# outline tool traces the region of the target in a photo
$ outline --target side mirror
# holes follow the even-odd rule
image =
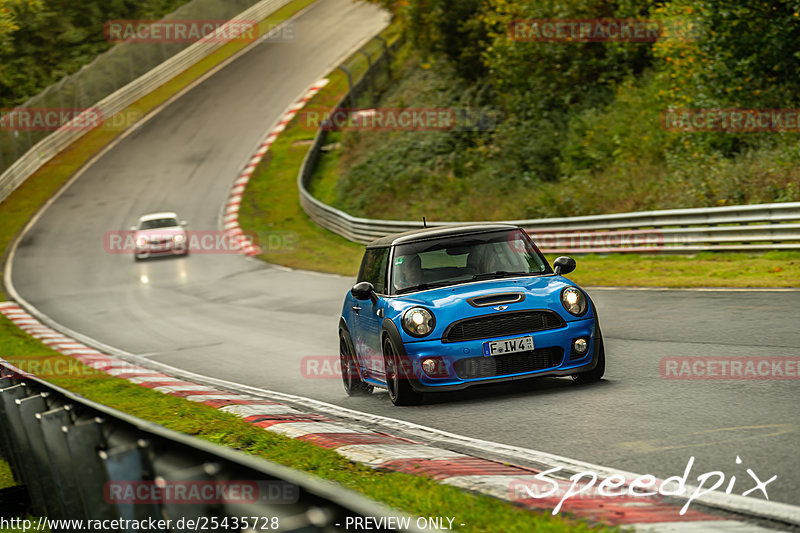
[[[185,220],[182,220],[180,223],[180,224],[182,227],[186,227],[188,224],[189,223]]]
[[[575,260],[570,257],[566,256],[560,256],[555,260],[553,264],[556,275],[565,275],[570,273],[575,270],[576,266]]]
[[[370,282],[363,281],[354,285],[350,291],[352,296],[358,300],[377,300],[374,287]]]
[[[136,226],[131,226],[130,229],[130,231],[137,231],[138,227]]]

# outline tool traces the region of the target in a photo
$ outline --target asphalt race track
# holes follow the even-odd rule
[[[127,229],[145,211],[175,210],[196,230],[218,230],[220,211],[231,184],[263,134],[302,91],[388,21],[376,8],[341,0],[320,0],[297,19],[296,41],[262,43],[180,98],[98,160],[52,204],[19,244],[13,266],[13,285],[26,300],[61,324],[123,350],[198,373],[253,386],[305,396],[366,412],[405,420],[472,437],[544,451],[630,471],[664,477],[682,474],[691,455],[696,458],[692,476],[717,469],[738,479],[733,493],[740,494],[755,485],[745,469],[750,468],[762,480],[778,476],[768,487],[770,500],[800,505],[798,380],[665,380],[660,374],[660,361],[667,356],[798,356],[800,292],[730,292],[589,290],[599,308],[609,362],[605,381],[580,388],[567,379],[549,379],[486,387],[432,397],[422,407],[394,408],[383,391],[361,399],[347,398],[337,377],[310,377],[301,363],[306,356],[337,356],[336,325],[343,298],[353,280],[332,276],[286,271],[237,255],[201,255],[136,263],[129,254],[107,254],[102,245],[105,231]]]

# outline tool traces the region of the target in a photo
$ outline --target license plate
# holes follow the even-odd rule
[[[528,351],[532,351],[534,348],[533,336],[527,336],[518,338],[498,341],[484,342],[483,347],[485,356],[494,356],[509,353],[515,353]]]

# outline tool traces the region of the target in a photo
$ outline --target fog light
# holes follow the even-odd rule
[[[588,347],[588,343],[586,339],[582,338],[579,338],[574,341],[573,346],[574,351],[579,354],[583,354],[587,351]]]
[[[444,378],[449,376],[444,361],[441,357],[434,357],[422,360],[421,365],[422,369],[428,377],[439,378]]]

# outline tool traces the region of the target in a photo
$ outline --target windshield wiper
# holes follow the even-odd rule
[[[401,294],[408,292],[418,291],[441,287],[459,283],[466,280],[450,280],[446,281],[442,281],[419,284],[419,285],[398,289],[396,293]]]
[[[535,274],[537,273],[525,272],[512,272],[499,270],[501,271],[494,271],[496,272],[478,274],[471,276],[473,281],[477,280],[501,278],[505,277],[522,276]]]

